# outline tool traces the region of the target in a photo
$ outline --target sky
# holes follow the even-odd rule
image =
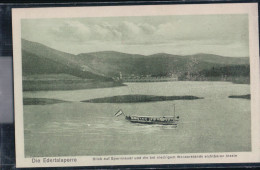
[[[231,57],[248,57],[249,53],[248,16],[245,14],[236,14],[232,15],[185,15],[163,16],[148,16],[126,17],[112,17],[86,18],[32,19],[22,19],[21,31],[22,38],[32,41],[41,43],[52,48],[65,52],[76,54],[100,51],[115,51],[127,53],[149,55],[157,53],[166,53],[180,55],[190,55],[200,53],[208,53]]]

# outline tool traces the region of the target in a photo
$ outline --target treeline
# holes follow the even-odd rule
[[[234,83],[250,84],[250,66],[248,65],[230,65],[228,66],[217,67],[213,67],[210,69],[204,69],[200,71],[186,72],[179,77],[179,80],[196,81],[230,81]]]
[[[216,68],[214,67],[208,70],[203,70],[198,73],[202,75],[203,75],[207,77],[211,77],[228,76],[226,77],[233,76],[249,76],[250,74],[250,66],[248,65],[234,65],[236,66],[232,66],[216,67]]]

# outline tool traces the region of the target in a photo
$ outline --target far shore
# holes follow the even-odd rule
[[[183,82],[187,81],[202,82],[230,82],[236,84],[249,84],[249,81],[243,81],[240,79],[232,81],[216,80],[212,79],[214,80],[187,80],[167,81],[135,81],[129,81],[131,82],[125,81],[99,81],[79,80],[76,81],[72,80],[46,80],[42,81],[28,80],[23,80],[23,91],[52,91],[73,90],[90,89],[103,88],[111,88],[116,87],[127,86],[127,83],[151,83],[172,82]]]
[[[67,101],[60,100],[56,99],[42,98],[41,98],[23,98],[23,105],[46,105],[60,103],[69,102]]]
[[[145,95],[123,95],[119,96],[114,96],[110,97],[98,98],[87,100],[82,101],[82,102],[97,103],[134,103],[151,102],[169,101],[171,100],[190,100],[203,99],[202,97],[192,96],[163,96]]]
[[[103,88],[107,88],[114,87],[127,86],[120,82],[108,81],[99,81],[79,80],[75,81],[71,80],[55,80],[47,81],[49,80],[39,81],[23,80],[23,91],[53,91],[72,90],[88,89]]]
[[[247,99],[251,99],[251,95],[249,94],[245,95],[230,95],[229,98],[236,98]]]
[[[203,97],[191,96],[187,95],[183,96],[163,96],[145,95],[123,95],[119,96],[114,96],[101,98],[97,98],[86,100],[81,101],[81,102],[92,103],[137,103],[156,102],[168,101],[181,100],[193,100],[204,99]],[[61,103],[68,103],[69,101],[47,98],[25,98],[27,97],[23,98],[23,104],[26,105],[47,105]],[[251,96],[250,94],[245,94],[247,95],[232,95],[228,96],[228,98],[241,99],[246,99],[250,100]]]

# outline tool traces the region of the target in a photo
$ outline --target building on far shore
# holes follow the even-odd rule
[[[124,82],[156,82],[173,81],[178,81],[178,76],[175,74],[172,73],[166,76],[153,76],[149,74],[147,75],[137,75],[133,74],[129,75],[123,75],[121,73],[119,78]]]

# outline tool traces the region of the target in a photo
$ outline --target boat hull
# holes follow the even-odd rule
[[[152,124],[167,125],[177,125],[178,120],[177,120],[173,117],[145,117],[131,116],[127,116],[124,118],[132,123],[148,124]]]

